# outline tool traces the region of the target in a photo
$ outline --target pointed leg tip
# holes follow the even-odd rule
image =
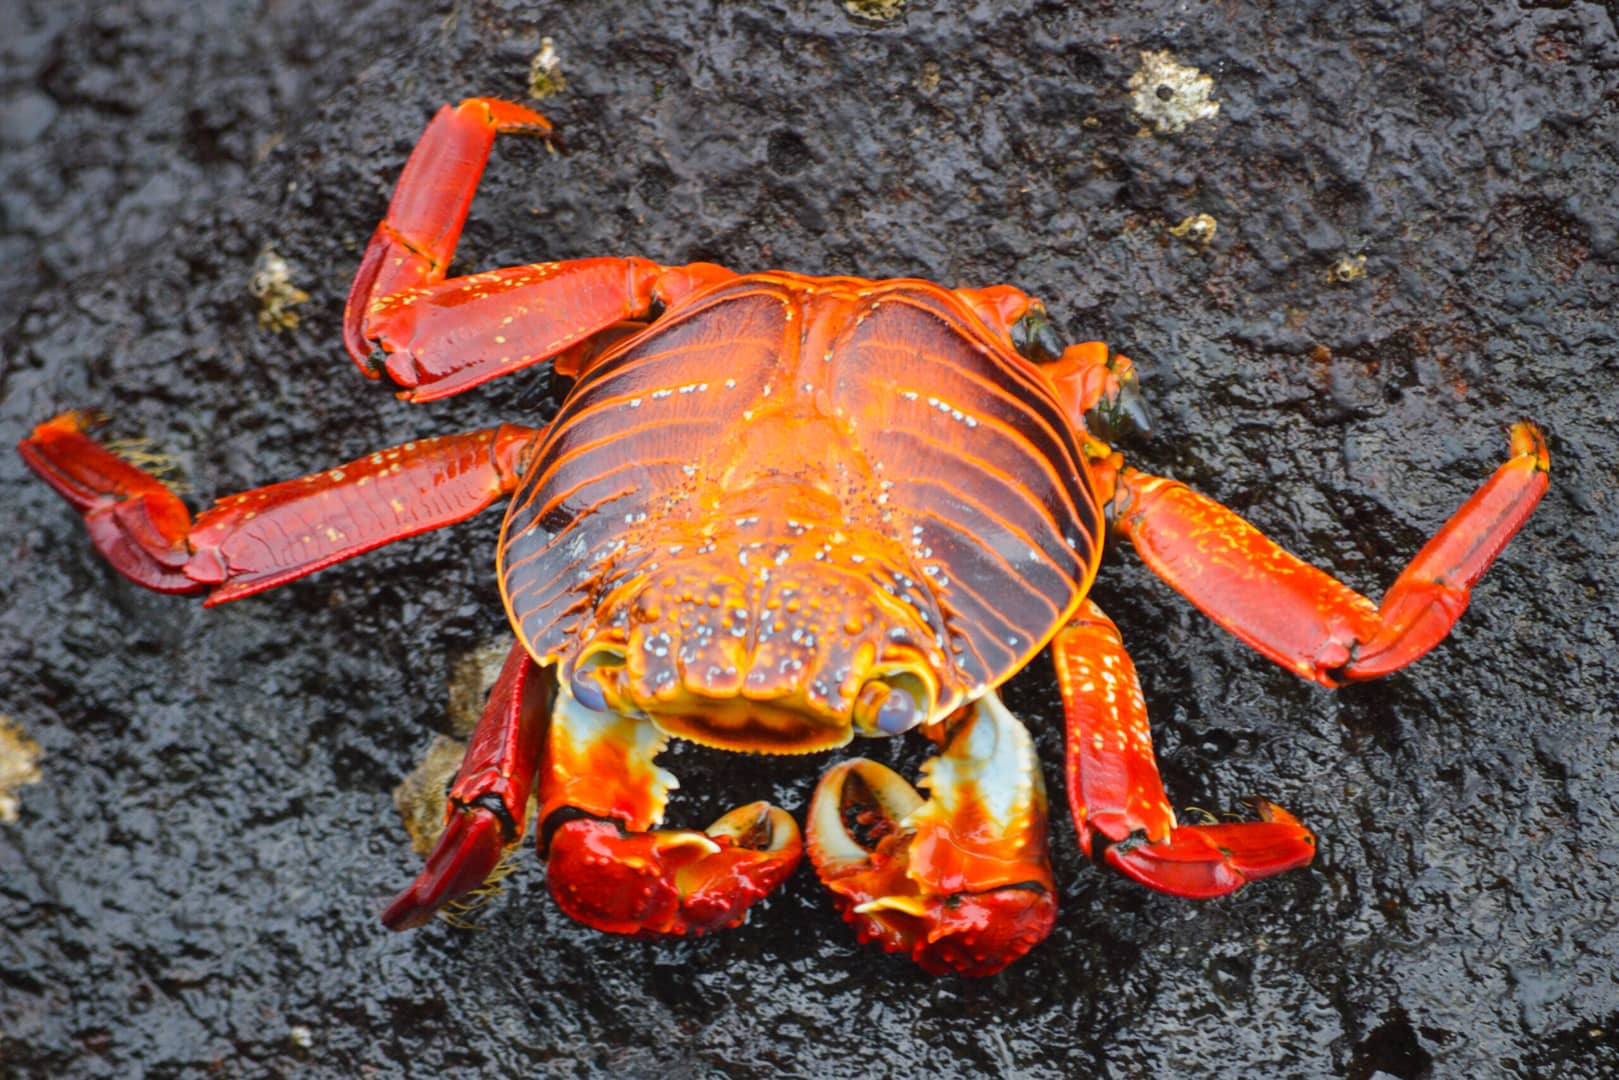
[[[418,882],[413,884],[394,898],[381,914],[380,920],[386,928],[398,932],[417,928],[429,922],[437,911],[439,906],[424,898]]]
[[[1549,472],[1549,453],[1544,431],[1536,422],[1524,420],[1512,425],[1510,429],[1511,455],[1515,457],[1532,455],[1534,459],[1533,464],[1536,472]]]
[[[382,913],[381,920],[388,928],[398,931],[412,929],[426,924],[443,907],[481,886],[498,865],[505,845],[501,824],[493,813],[475,807],[455,812],[416,880],[395,898]]]
[[[554,125],[546,116],[524,105],[500,98],[475,97],[461,100],[456,109],[469,108],[483,110],[491,127],[502,133],[519,133],[548,137],[554,132]]]
[[[1157,843],[1116,844],[1105,850],[1106,863],[1134,881],[1164,893],[1190,899],[1212,899],[1235,892],[1250,882],[1304,867],[1312,861],[1316,851],[1316,837],[1285,810],[1275,804],[1256,800],[1263,821],[1232,824],[1176,827],[1165,841]]]

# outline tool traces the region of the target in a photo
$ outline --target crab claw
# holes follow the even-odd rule
[[[617,821],[587,816],[576,817],[559,825],[550,838],[549,887],[558,905],[570,916],[601,931],[646,936],[705,932],[741,924],[750,906],[776,888],[795,867],[803,851],[799,828],[788,813],[761,801],[731,810],[702,832],[689,830],[625,831]]]
[[[818,786],[808,818],[809,855],[823,883],[832,890],[844,919],[852,924],[862,942],[875,942],[889,952],[906,952],[927,972],[983,976],[996,973],[1045,938],[1055,924],[1056,900],[1046,849],[1046,802],[1040,772],[1028,734],[991,693],[982,698],[952,732],[946,750],[923,766],[924,782],[933,798],[925,800],[890,768],[861,758],[831,768]]]

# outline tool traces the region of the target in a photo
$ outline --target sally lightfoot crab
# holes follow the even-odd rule
[[[949,289],[924,281],[735,272],[706,263],[667,267],[641,258],[591,258],[445,276],[493,139],[503,131],[549,132],[545,118],[509,102],[474,98],[436,114],[408,161],[353,283],[343,323],[346,349],[367,377],[387,375],[410,401],[431,401],[546,361],[575,381],[555,420],[413,441],[322,472],[221,499],[194,519],[170,488],[90,439],[77,412],[43,422],[19,446],[25,461],[82,514],[95,546],[122,575],[155,590],[237,600],[373,548],[508,503],[496,566],[515,641],[450,792],[446,831],[417,880],[385,909],[387,926],[409,928],[480,885],[523,834],[532,799],[551,892],[569,915],[613,933],[678,934],[735,925],[792,871],[806,845],[792,816],[763,802],[741,806],[703,830],[659,829],[674,779],[654,761],[671,737],[732,751],[794,755],[918,729],[940,748],[923,769],[926,798],[884,766],[856,758],[826,772],[807,812],[808,857],[861,938],[909,954],[928,971],[992,974],[1042,940],[1056,919],[1041,775],[1028,733],[1000,702],[996,688],[1049,646],[1065,710],[1067,795],[1083,851],[1147,886],[1184,897],[1213,897],[1311,861],[1314,836],[1280,806],[1260,801],[1258,822],[1180,825],[1158,778],[1141,691],[1117,629],[1087,595],[1109,526],[1163,579],[1262,655],[1325,687],[1378,677],[1427,653],[1461,616],[1472,586],[1529,515],[1548,484],[1546,443],[1532,423],[1512,427],[1510,455],[1410,563],[1378,605],[1289,554],[1229,510],[1173,481],[1127,468],[1106,440],[1144,415],[1130,362],[1096,342],[1062,347],[1037,301],[1012,286]]]

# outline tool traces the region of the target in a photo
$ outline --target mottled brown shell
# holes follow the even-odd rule
[[[576,651],[604,595],[637,575],[669,572],[693,536],[720,544],[769,485],[799,485],[842,519],[806,523],[838,535],[874,535],[909,559],[910,567],[874,571],[873,586],[942,616],[937,638],[951,668],[940,680],[966,693],[999,683],[1026,663],[1080,601],[1096,569],[1103,527],[1099,501],[1072,430],[1041,374],[992,335],[955,293],[925,282],[811,278],[772,272],[739,277],[682,304],[588,370],[566,400],[509,509],[501,543],[500,573],[511,621],[541,663],[566,659]]]

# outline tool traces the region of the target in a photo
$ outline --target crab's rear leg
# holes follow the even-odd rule
[[[1418,659],[1445,636],[1466,608],[1472,587],[1530,515],[1548,486],[1548,455],[1543,435],[1535,425],[1521,422],[1511,429],[1511,454],[1409,563],[1379,605],[1279,547],[1232,511],[1174,481],[1125,470],[1117,477],[1115,527],[1129,538],[1148,566],[1222,626],[1269,658],[1310,680],[1329,686],[1379,677]]]
[[[1314,837],[1288,813],[1270,802],[1255,800],[1262,821],[1189,826],[1177,824],[1160,779],[1153,752],[1145,707],[1133,665],[1124,649],[1116,626],[1088,599],[1056,636],[1051,647],[1066,718],[1066,765],[1070,805],[1082,848],[1089,857],[1098,843],[1106,845],[1100,853],[1109,864],[1144,885],[1179,896],[1205,898],[1227,894],[1248,882],[1308,864],[1315,852]]]
[[[928,972],[984,976],[996,973],[1047,937],[1055,922],[1056,898],[1048,859],[1046,801],[1039,765],[1027,732],[991,691],[979,699],[950,728],[940,730],[945,749],[923,766],[926,801],[891,769],[866,759],[854,759],[829,769],[818,786],[808,818],[809,854],[820,877],[863,942],[876,942],[889,952],[906,952]]]
[[[543,739],[547,713],[554,685],[554,669],[535,666],[521,640],[514,645],[490,694],[448,796],[445,829],[418,878],[385,909],[381,920],[391,929],[402,930],[420,926],[445,905],[479,888],[496,868],[504,852],[521,839]]]
[[[162,481],[122,459],[88,435],[85,415],[67,412],[41,424],[18,445],[26,464],[81,513],[94,545],[116,570],[140,585],[172,594],[208,591],[207,605],[251,595],[389,542],[466,519],[512,491],[542,430],[512,425],[419,440],[373,454],[323,472],[226,497],[193,520],[183,502]]]
[[[646,314],[657,303],[670,304],[702,285],[733,275],[709,263],[670,268],[639,258],[594,258],[511,267],[446,280],[446,273],[496,134],[515,131],[549,135],[552,127],[543,116],[518,104],[478,97],[439,110],[413,150],[399,178],[387,214],[373,235],[351,287],[344,314],[344,345],[362,372],[375,379],[385,369],[409,400],[425,401],[452,395],[499,376],[584,347],[599,333]]]
[[[702,831],[657,829],[675,779],[653,761],[668,739],[644,718],[623,717],[583,706],[566,687],[557,696],[539,777],[540,844],[547,856],[549,891],[569,916],[602,931],[645,936],[701,933],[741,923],[752,905],[775,889],[797,865],[803,851],[800,833],[790,814],[763,801],[737,807]]]

